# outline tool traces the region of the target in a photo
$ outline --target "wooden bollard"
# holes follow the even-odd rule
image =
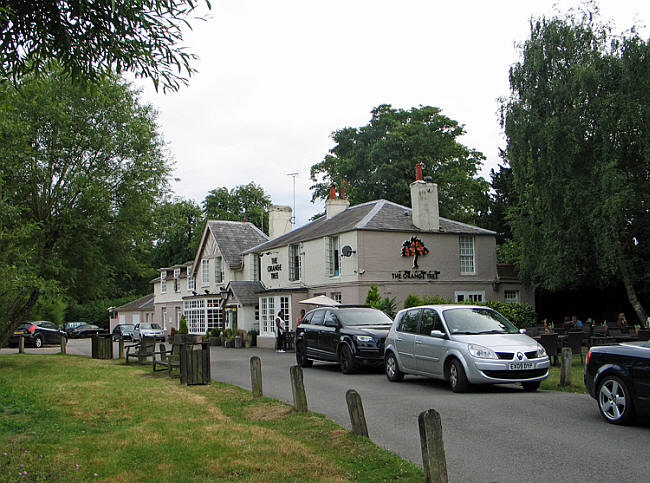
[[[123,359],[125,357],[124,350],[124,340],[121,336],[119,339],[119,346],[118,344],[119,350],[119,359]]]
[[[257,356],[252,356],[250,359],[251,383],[252,389],[252,394],[254,398],[258,398],[263,396],[262,376],[261,365],[261,359]]]
[[[560,381],[560,386],[571,386],[572,357],[572,352],[571,348],[566,347],[562,349]]]
[[[363,407],[360,395],[355,389],[349,389],[346,393],[346,398],[353,432],[358,435],[368,437],[368,431]]]
[[[425,474],[425,481],[428,483],[447,483],[448,479],[445,454],[442,436],[442,432],[441,419],[439,413],[433,409],[430,409],[421,413],[418,418],[420,436],[424,470]]]
[[[66,336],[62,335],[60,337],[60,349],[62,354],[66,354],[67,352],[67,347],[66,349],[67,341]]]
[[[303,380],[303,372],[300,366],[295,365],[290,367],[290,372],[294,405],[295,410],[299,412],[304,412],[308,411],[307,400]]]
[[[23,354],[24,353],[25,343],[24,337],[20,336],[22,337],[19,337],[19,353]]]

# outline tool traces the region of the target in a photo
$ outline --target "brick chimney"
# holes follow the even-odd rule
[[[423,163],[416,164],[416,180],[410,184],[412,212],[412,221],[415,226],[423,231],[439,231],[440,227],[439,218],[438,191],[437,184],[433,183],[430,178],[424,180],[422,174]]]
[[[336,189],[333,184],[330,188],[329,198],[326,201],[326,218],[329,219],[333,217],[346,210],[350,205],[349,200],[345,199],[343,190],[341,190],[341,195],[338,199],[336,196]]]
[[[288,206],[272,205],[269,211],[269,235],[270,239],[273,239],[287,233],[292,230],[292,225],[291,221],[292,215],[292,208]]]

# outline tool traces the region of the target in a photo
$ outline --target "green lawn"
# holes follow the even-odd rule
[[[360,437],[315,413],[298,414],[287,404],[267,398],[253,401],[250,392],[222,383],[188,387],[180,385],[178,379],[170,380],[165,373],[152,374],[150,366],[127,366],[119,361],[92,360],[86,357],[55,355],[0,355],[0,481],[29,480],[73,481],[92,480],[133,481],[210,481],[232,479],[250,481],[423,481],[423,473],[420,468],[378,447],[367,438]]]
[[[579,355],[574,355],[572,359],[571,384],[570,386],[563,387],[559,385],[560,381],[560,364],[558,357],[558,366],[552,366],[550,372],[549,377],[543,381],[540,387],[541,389],[563,391],[568,392],[587,393],[584,383],[584,362],[586,359],[587,351],[583,349],[583,362],[581,362]]]

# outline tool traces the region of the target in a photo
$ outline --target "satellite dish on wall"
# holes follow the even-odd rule
[[[348,257],[351,256],[352,253],[355,253],[349,245],[344,245],[346,246],[342,247],[341,252],[344,257]]]

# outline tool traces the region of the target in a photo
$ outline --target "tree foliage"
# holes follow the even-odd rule
[[[195,202],[176,198],[161,202],[154,208],[153,219],[153,233],[154,245],[151,258],[153,267],[158,268],[171,266],[193,260],[200,238],[204,221],[202,210]]]
[[[183,28],[191,28],[189,21],[199,4],[193,0],[145,0],[136,2],[108,0],[80,1],[58,0],[27,1],[5,0],[0,3],[0,75],[18,79],[29,73],[41,71],[51,59],[58,59],[66,73],[77,79],[101,80],[103,76],[112,72],[130,71],[138,77],[151,78],[157,90],[160,84],[164,90],[177,90],[194,71],[189,63],[196,57],[181,46]]]
[[[148,259],[151,248],[150,226],[153,207],[160,193],[165,191],[169,169],[157,130],[154,112],[150,106],[140,104],[137,93],[117,78],[109,75],[91,88],[72,83],[62,69],[55,68],[38,76],[25,76],[20,89],[0,84],[0,268],[0,341],[12,327],[27,315],[42,293],[56,292],[77,302],[109,297],[136,289],[139,293],[150,289],[147,282],[153,275]]]
[[[408,110],[396,109],[388,105],[380,105],[372,110],[372,116],[369,124],[358,128],[348,127],[334,132],[332,136],[336,144],[321,162],[311,166],[311,177],[314,182],[312,200],[325,199],[331,184],[343,185],[352,205],[382,198],[410,207],[410,184],[415,178],[415,165],[420,162],[425,163],[424,175],[433,177],[434,182],[438,184],[440,211],[441,216],[467,222],[476,223],[487,208],[488,183],[477,175],[484,158],[482,154],[459,143],[457,138],[464,133],[463,126],[443,115],[438,107],[422,106]]]
[[[645,319],[645,312],[636,295],[638,288],[644,290],[648,282],[650,220],[648,203],[650,193],[650,45],[633,32],[623,36],[613,36],[607,26],[599,22],[597,8],[588,6],[586,11],[532,21],[530,37],[521,47],[521,60],[510,69],[511,95],[502,103],[502,122],[508,141],[507,153],[518,198],[516,206],[509,215],[514,238],[520,249],[520,274],[526,282],[552,290],[594,284],[606,285],[617,279],[622,281],[639,318]]]
[[[216,188],[210,191],[205,198],[202,204],[204,213],[207,218],[236,221],[242,221],[246,219],[268,234],[268,211],[271,205],[271,201],[270,196],[265,193],[262,187],[252,182],[246,185],[241,185],[229,190],[225,187]]]

